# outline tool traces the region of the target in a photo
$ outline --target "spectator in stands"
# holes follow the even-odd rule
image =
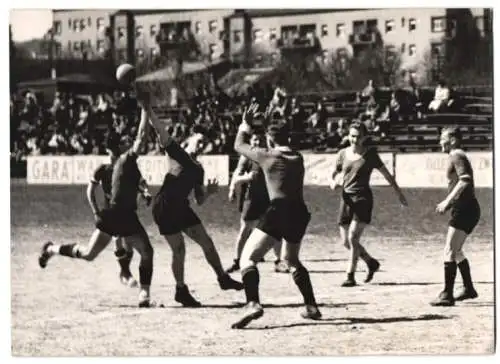
[[[374,86],[373,80],[370,79],[368,82],[367,86],[363,89],[360,96],[362,101],[365,100],[370,100],[371,98],[375,98],[375,94],[376,90]]]
[[[450,98],[450,90],[446,84],[444,80],[440,80],[435,90],[435,94],[434,98],[429,105],[429,110],[433,112],[439,112],[446,108],[450,105],[452,101]]]

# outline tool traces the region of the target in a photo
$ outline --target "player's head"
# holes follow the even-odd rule
[[[267,127],[266,136],[267,147],[271,149],[277,146],[285,146],[289,145],[289,128],[285,121],[278,120],[273,122]]]
[[[184,146],[185,151],[192,156],[196,157],[202,153],[208,143],[208,139],[205,134],[203,129],[194,127],[193,134],[185,141]]]
[[[454,149],[459,148],[461,144],[462,138],[461,130],[457,127],[447,127],[442,130],[440,140],[440,145],[443,152],[447,153]]]
[[[250,139],[250,145],[253,147],[261,147],[263,143],[262,143],[263,141],[262,134],[257,132],[253,132]]]
[[[348,137],[350,144],[353,146],[359,147],[362,146],[368,135],[368,131],[366,127],[366,125],[361,122],[355,121],[349,126],[349,130]]]

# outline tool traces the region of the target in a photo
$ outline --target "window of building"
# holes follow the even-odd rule
[[[414,18],[410,18],[409,21],[409,31],[415,31],[417,26],[417,20]]]
[[[327,24],[323,24],[321,27],[321,37],[325,37],[328,36],[328,26]]]
[[[210,44],[209,47],[209,57],[211,61],[214,60],[216,55],[217,49],[218,48],[216,44]]]
[[[237,31],[233,31],[233,42],[235,43],[237,43],[241,42],[242,32],[241,30],[235,30]]]
[[[74,42],[73,45],[73,51],[80,51],[80,42]]]
[[[85,19],[80,19],[79,21],[79,25],[80,31],[84,31],[86,27],[86,23]]]
[[[341,37],[345,35],[345,25],[344,23],[340,23],[336,25],[336,35],[337,37]]]
[[[431,46],[431,55],[436,56],[440,56],[444,55],[444,44],[442,43],[432,43]]]
[[[401,52],[403,55],[406,51],[406,43],[402,43],[401,46]]]
[[[395,23],[394,19],[390,19],[385,22],[385,32],[388,33],[393,31],[395,27]]]
[[[415,56],[417,52],[417,49],[415,44],[411,44],[409,47],[409,55],[411,56]]]
[[[72,28],[72,19],[70,19],[72,18],[68,19],[68,27],[70,31]]]
[[[431,31],[436,33],[439,32],[444,32],[446,29],[446,21],[445,17],[432,17],[431,20]]]
[[[322,62],[324,63],[328,62],[330,53],[329,52],[328,50],[323,50],[322,55]]]
[[[202,33],[202,26],[200,21],[197,21],[195,24],[195,33],[198,34],[198,35]]]
[[[56,42],[54,46],[55,52],[55,54],[57,58],[61,57],[62,52],[62,48],[60,43]]]
[[[98,18],[97,19],[97,31],[100,32],[104,32],[105,29],[105,25],[104,18],[100,17]]]
[[[100,53],[104,53],[105,49],[105,44],[104,40],[98,40],[97,43],[97,52]]]
[[[210,33],[214,33],[217,29],[217,25],[218,25],[216,20],[212,20],[210,21],[209,22],[209,31]]]
[[[346,48],[341,48],[337,49],[337,56],[340,58],[344,58],[348,56],[348,52]]]
[[[254,43],[258,43],[262,41],[263,35],[263,31],[261,29],[257,29],[253,31],[253,41]]]
[[[402,17],[401,20],[401,27],[404,28],[406,24],[406,20],[405,17]]]
[[[143,34],[143,26],[137,26],[135,30],[135,36],[136,38],[140,38]]]
[[[150,36],[153,37],[157,34],[157,25],[151,25],[150,28]]]
[[[87,26],[90,28],[92,25],[92,21],[91,17],[88,17],[87,20]]]
[[[118,27],[118,36],[119,38],[123,38],[125,35],[125,31],[124,27]]]
[[[485,34],[485,24],[484,17],[482,16],[479,16],[475,17],[475,22],[476,28],[481,36],[484,36]]]
[[[277,39],[277,30],[276,28],[272,28],[270,29],[269,38],[271,40],[273,40]]]
[[[136,49],[136,57],[139,59],[143,59],[144,57],[144,50],[140,48]]]
[[[73,19],[72,22],[72,29],[74,32],[78,32],[80,31],[79,24],[79,20],[77,19]]]
[[[53,22],[53,26],[54,34],[56,35],[60,35],[62,31],[61,21],[55,21]]]

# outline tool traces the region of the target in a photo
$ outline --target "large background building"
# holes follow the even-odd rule
[[[402,68],[412,70],[429,57],[439,58],[445,55],[447,45],[463,46],[472,41],[491,34],[491,10],[481,8],[459,9],[433,8],[393,9],[267,9],[235,10],[229,9],[205,10],[54,10],[54,54],[59,57],[70,56],[103,57],[110,51],[116,61],[138,62],[145,58],[168,54],[171,49],[183,49],[185,59],[216,61],[222,58],[239,62],[252,57],[265,55],[277,59],[285,52],[298,51],[315,54],[325,60],[344,55],[355,57],[368,47],[381,46],[385,49],[400,54]]]

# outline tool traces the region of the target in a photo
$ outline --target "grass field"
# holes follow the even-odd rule
[[[346,263],[346,252],[337,239],[336,218],[339,195],[324,188],[307,188],[305,195],[313,216],[302,250],[303,262],[309,269],[323,315],[322,321],[306,321],[299,316],[301,297],[290,276],[273,272],[272,255],[261,266],[261,296],[265,309],[265,317],[250,324],[246,330],[230,330],[230,324],[239,317],[244,299],[244,292],[222,292],[199,247],[187,240],[186,278],[192,292],[205,306],[197,309],[181,309],[173,299],[174,285],[170,267],[170,252],[153,223],[150,211],[142,206],[140,214],[155,247],[155,266],[152,291],[154,299],[162,301],[166,308],[136,309],[137,291],[121,286],[117,278],[118,267],[111,246],[93,263],[55,257],[44,271],[38,267],[36,258],[42,243],[50,239],[57,243],[86,242],[93,229],[91,213],[86,203],[83,187],[31,186],[21,183],[11,183],[11,200],[12,354],[16,356],[83,356],[254,355],[353,355],[376,354],[485,354],[494,352],[494,303],[493,198],[492,189],[478,190],[482,211],[481,222],[465,247],[480,298],[449,308],[435,308],[427,305],[442,288],[442,246],[448,217],[434,215],[434,207],[445,195],[445,190],[406,190],[410,205],[409,209],[400,208],[394,195],[386,188],[375,189],[374,223],[367,231],[364,241],[368,250],[382,262],[382,268],[371,284],[362,284],[364,272],[358,273],[358,287],[341,289]],[[223,189],[200,208],[196,208],[215,241],[224,264],[229,265],[233,257],[233,243],[238,229],[236,205],[227,203],[227,190]],[[133,262],[133,272],[137,276],[137,256]],[[457,275],[457,286],[461,286],[461,278]],[[358,270],[366,269],[361,262]]]

